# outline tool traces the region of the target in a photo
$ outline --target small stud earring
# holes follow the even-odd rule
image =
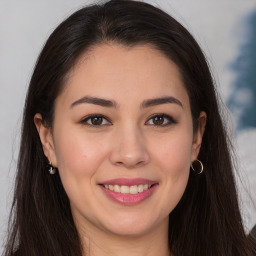
[[[49,160],[49,172],[52,176],[53,175],[56,173],[56,168],[53,167],[51,162]]]

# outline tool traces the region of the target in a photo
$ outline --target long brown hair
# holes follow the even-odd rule
[[[73,14],[58,26],[48,39],[38,59],[30,82],[25,105],[18,167],[9,236],[6,248],[5,255],[39,256],[52,255],[61,256],[82,255],[79,237],[71,215],[69,200],[63,188],[59,175],[50,176],[47,170],[47,160],[43,152],[41,144],[33,119],[36,113],[41,113],[44,123],[50,127],[54,118],[54,101],[65,85],[65,77],[69,71],[75,64],[80,55],[94,45],[110,41],[125,45],[132,46],[140,44],[150,44],[176,63],[180,71],[189,96],[195,130],[200,111],[205,111],[207,115],[207,123],[199,158],[203,163],[205,171],[200,175],[195,175],[191,172],[185,193],[176,208],[170,213],[169,236],[169,243],[170,251],[176,256],[222,256],[247,256],[251,255],[240,215],[229,147],[228,139],[221,117],[213,81],[207,62],[198,44],[187,30],[173,18],[164,12],[146,3],[126,0],[113,0],[101,5],[94,5],[83,8]]]

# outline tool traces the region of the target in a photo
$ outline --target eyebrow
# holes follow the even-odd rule
[[[85,103],[97,105],[105,107],[112,107],[117,108],[118,104],[114,101],[109,100],[101,98],[86,96],[85,96],[72,103],[70,107],[72,108],[73,107],[80,104]]]
[[[86,96],[85,96],[73,102],[70,107],[72,108],[73,107],[77,105],[85,103],[97,105],[104,107],[112,107],[117,108],[120,106],[114,101],[96,97]],[[181,101],[176,98],[172,96],[168,96],[168,97],[155,98],[146,100],[142,102],[141,106],[139,107],[144,108],[145,108],[154,106],[159,105],[171,103],[176,104],[182,107],[183,108]]]
[[[181,102],[181,101],[176,98],[172,96],[167,96],[169,97],[164,97],[151,99],[143,101],[141,105],[141,108],[145,108],[153,106],[165,104],[169,103],[173,103],[178,105],[183,108],[183,106]]]

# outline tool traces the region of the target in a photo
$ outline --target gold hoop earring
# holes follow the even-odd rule
[[[56,168],[53,167],[51,162],[49,160],[49,172],[52,176],[53,175],[56,173]]]
[[[201,174],[203,172],[204,168],[202,162],[200,160],[196,159],[192,164],[191,162],[191,169],[197,174]],[[200,171],[198,172],[195,170],[193,165],[195,162],[199,163],[200,167]]]

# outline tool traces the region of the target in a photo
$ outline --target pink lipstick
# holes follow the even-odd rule
[[[105,181],[99,184],[100,185],[102,190],[109,198],[118,203],[124,205],[133,205],[138,204],[142,202],[151,196],[157,187],[158,183],[157,181],[154,181],[146,179],[141,178],[131,179],[123,178],[119,178],[117,179],[113,179]]]

